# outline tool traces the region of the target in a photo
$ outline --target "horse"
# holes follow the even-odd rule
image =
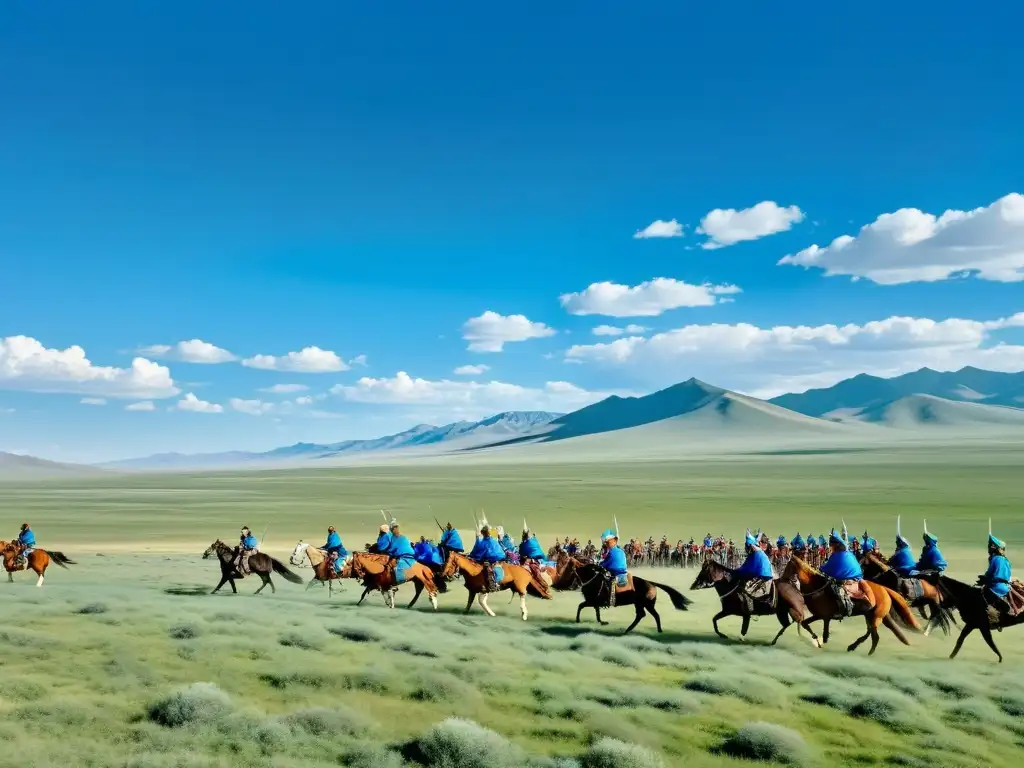
[[[751,615],[774,615],[778,618],[781,628],[771,643],[774,646],[792,623],[796,623],[798,634],[806,611],[804,599],[798,588],[790,582],[778,578],[773,580],[776,596],[774,608],[755,601],[752,611],[740,591],[734,571],[714,561],[708,560],[703,566],[690,588],[694,590],[714,587],[721,601],[722,610],[712,618],[715,634],[724,639],[728,638],[718,629],[718,620],[728,616],[742,616],[741,639],[745,637],[749,627]]]
[[[235,581],[246,577],[235,564],[237,549],[228,545],[218,538],[202,553],[203,560],[216,555],[221,568],[221,580],[211,593],[215,595],[225,583],[229,583],[233,593],[237,593]],[[276,594],[276,587],[272,582],[270,574],[275,573],[282,576],[291,583],[302,584],[304,579],[288,569],[283,563],[262,552],[256,552],[250,556],[248,563],[251,574],[257,574],[263,582],[254,594],[258,594],[269,584]]]
[[[606,580],[607,571],[602,566],[572,558],[567,563],[554,587],[560,590],[573,589],[577,580],[584,598],[577,610],[576,623],[580,623],[582,608],[593,606],[598,624],[605,626],[609,623],[602,620],[600,611],[609,589],[615,589],[615,605],[634,605],[636,617],[623,634],[631,632],[648,612],[655,620],[658,633],[662,632],[661,618],[655,608],[657,589],[665,590],[676,610],[687,610],[692,601],[672,587],[635,576],[629,576],[629,586],[620,589]]]
[[[24,564],[19,563],[19,556],[22,550],[21,545],[14,541],[9,542],[0,542],[4,567],[8,574],[9,582],[14,582],[13,573],[22,570],[33,570],[38,576],[36,586],[41,587],[44,582],[44,575],[51,561],[66,569],[68,565],[73,565],[77,564],[58,551],[48,551],[38,548],[29,553]]]
[[[980,631],[985,641],[1002,663],[1004,658],[995,643],[991,631],[993,626],[997,629],[1018,625],[1024,623],[1024,611],[1014,616],[1002,616],[995,622],[989,613],[989,607],[982,589],[942,575],[939,579],[939,587],[947,601],[953,603],[959,613],[964,625],[949,659],[953,659],[957,656],[967,636],[976,629]]]
[[[800,623],[811,635],[816,646],[820,647],[828,641],[830,621],[840,617],[841,607],[838,599],[832,592],[830,578],[813,568],[794,554],[781,578],[798,585],[811,616]],[[872,641],[869,656],[875,653],[879,639],[878,626],[884,624],[904,645],[911,645],[893,619],[893,614],[908,628],[918,631],[920,627],[909,606],[902,596],[888,588],[870,581],[863,581],[873,598],[873,607],[865,609],[854,604],[854,615],[864,615],[867,632],[847,647],[849,652],[855,651],[869,636]],[[821,619],[824,623],[823,638],[820,643],[809,624]]]
[[[327,564],[327,553],[323,550],[300,540],[294,549],[289,559],[291,565],[301,567],[305,564],[312,568],[314,576],[307,584],[307,588],[317,582],[328,585],[329,596],[333,596],[333,581],[344,578],[342,572],[336,571]],[[367,586],[364,592],[363,597],[375,587]]]
[[[373,589],[380,589],[389,607],[394,608],[394,596],[400,583],[411,582],[415,585],[415,595],[407,607],[412,608],[425,588],[434,611],[438,608],[437,599],[438,589],[435,583],[431,569],[416,561],[404,570],[404,580],[398,581],[393,559],[387,555],[355,552],[350,557],[341,573],[341,578],[360,578],[366,588],[359,602]]]
[[[933,626],[938,625],[947,636],[950,631],[950,625],[953,618],[952,613],[943,606],[943,598],[940,590],[928,581],[922,578],[912,580],[901,578],[882,558],[872,551],[863,554],[864,576],[866,580],[880,584],[901,594],[913,608],[917,608],[923,618],[927,623],[923,635],[928,636]],[[920,595],[913,590],[913,581],[920,585]],[[926,613],[926,608],[930,608],[930,612]]]
[[[487,604],[488,594],[486,584],[485,566],[472,560],[464,554],[452,551],[448,555],[442,575],[443,579],[451,579],[460,574],[468,593],[468,600],[465,613],[469,614],[475,597],[485,613],[492,617],[497,616]],[[501,578],[495,582],[496,591],[511,590],[519,595],[522,618],[525,622],[528,618],[526,599],[527,594],[532,596],[550,600],[552,596],[546,585],[536,579],[527,568],[507,563],[498,564],[502,571]]]

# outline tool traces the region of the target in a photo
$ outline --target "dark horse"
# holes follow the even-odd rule
[[[964,626],[956,642],[950,658],[956,658],[967,636],[976,629],[980,631],[987,644],[997,656],[1001,664],[1003,657],[993,640],[992,627],[1000,629],[1024,623],[1024,612],[1014,616],[1004,616],[994,621],[989,612],[989,607],[981,588],[969,585],[946,576],[939,576],[939,585],[946,602],[952,602],[958,610]]]
[[[623,634],[631,632],[648,612],[654,617],[658,633],[662,632],[661,618],[655,608],[655,604],[658,588],[666,592],[676,610],[687,610],[691,602],[686,596],[671,587],[635,576],[629,576],[630,584],[624,588],[618,588],[606,579],[606,570],[600,566],[571,556],[558,574],[552,586],[559,590],[570,590],[579,587],[585,600],[578,605],[576,623],[581,622],[581,612],[584,607],[593,607],[598,622],[602,625],[608,625],[601,618],[601,607],[606,607],[610,589],[615,589],[615,606],[631,605],[635,606],[635,618]]]
[[[257,552],[250,557],[248,562],[251,573],[257,575],[262,579],[263,583],[254,594],[259,594],[269,583],[273,593],[276,589],[269,574],[276,573],[282,576],[288,581],[295,584],[302,584],[304,579],[290,571],[284,564],[264,553]],[[230,546],[218,539],[203,554],[204,560],[215,554],[218,559],[221,567],[221,580],[211,593],[216,593],[225,583],[229,583],[234,594],[238,592],[234,581],[245,578],[236,565],[237,549]]]
[[[690,589],[704,589],[713,587],[720,598],[722,609],[712,620],[715,634],[723,638],[728,637],[719,631],[718,620],[728,616],[742,616],[741,638],[745,637],[749,628],[751,616],[776,615],[781,627],[771,644],[775,645],[791,623],[795,623],[799,634],[806,610],[804,600],[799,588],[790,582],[774,578],[775,600],[772,606],[763,601],[754,601],[752,609],[748,597],[742,593],[742,587],[735,575],[735,570],[709,559],[705,562]]]
[[[945,634],[949,634],[951,625],[955,620],[948,608],[943,605],[943,596],[940,590],[924,577],[915,579],[903,579],[877,554],[869,551],[864,554],[861,562],[865,579],[886,587],[902,595],[912,607],[916,608],[927,623],[924,632],[925,636],[929,635],[933,626],[937,625]],[[930,613],[926,613],[925,607],[930,608]]]

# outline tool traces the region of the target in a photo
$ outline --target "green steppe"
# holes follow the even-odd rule
[[[791,628],[775,648],[765,646],[778,628],[773,618],[755,621],[745,644],[714,639],[709,622],[718,605],[711,592],[687,592],[696,602],[685,614],[659,599],[666,632],[658,636],[649,618],[628,638],[618,636],[632,616],[630,608],[610,612],[611,626],[598,629],[589,610],[578,627],[573,621],[579,593],[559,593],[551,603],[531,599],[528,623],[505,596],[491,598],[499,617],[463,616],[464,588],[455,582],[435,615],[425,600],[413,610],[387,610],[377,595],[356,609],[354,585],[332,599],[318,586],[305,590],[276,578],[278,592],[252,597],[253,580],[239,581],[240,594],[208,595],[219,569],[199,554],[216,537],[234,540],[241,523],[267,533],[264,549],[285,560],[299,538],[321,544],[328,524],[337,525],[350,549],[372,539],[384,508],[397,515],[410,535],[436,534],[433,515],[467,531],[478,509],[516,533],[525,517],[547,547],[556,534],[596,538],[616,515],[624,537],[699,537],[709,530],[739,538],[749,525],[774,535],[825,531],[845,518],[852,532],[867,529],[889,550],[900,513],[905,535],[919,543],[922,517],[939,537],[956,576],[970,580],[985,567],[987,520],[1024,563],[1024,446],[965,443],[833,452],[771,452],[707,460],[530,464],[451,462],[244,473],[131,476],[0,485],[0,536],[12,537],[23,520],[31,521],[43,547],[61,550],[78,562],[68,570],[52,568],[42,589],[24,572],[0,587],[0,765],[37,766],[475,766],[750,766],[739,754],[801,765],[1017,766],[1024,739],[1024,628],[995,635],[1007,661],[1001,666],[976,634],[956,661],[947,661],[953,638],[912,636],[909,649],[884,630],[877,655],[844,651],[864,626],[857,620],[836,627],[830,645],[819,651]],[[695,572],[661,569],[646,575],[686,588]],[[726,619],[723,630],[736,636],[739,620]]]

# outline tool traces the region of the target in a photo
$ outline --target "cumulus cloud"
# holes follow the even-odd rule
[[[873,222],[862,227],[857,236],[842,235],[823,247],[813,245],[795,254],[785,256],[777,263],[823,269],[826,275],[847,275],[887,285],[915,282],[930,282],[973,273],[980,279],[1003,282],[1024,281],[1024,195],[1012,192],[989,205],[969,211],[949,210],[938,216],[913,208],[906,208],[881,215]]]
[[[223,406],[202,400],[196,397],[193,393],[189,392],[182,399],[178,401],[175,407],[177,410],[198,413],[219,413],[223,412]]]
[[[635,239],[662,238],[683,237],[683,226],[675,219],[668,221],[658,219],[653,222],[643,229],[636,232],[633,236]]]
[[[648,329],[644,326],[633,324],[629,324],[623,328],[609,325],[599,325],[592,329],[592,334],[598,336],[609,336],[636,335],[645,333]]]
[[[661,384],[695,375],[714,384],[766,396],[818,386],[827,386],[863,371],[887,377],[926,367],[950,371],[968,365],[997,370],[1015,371],[1024,368],[1024,346],[998,342],[992,335],[1007,328],[1024,327],[1024,312],[1012,316],[989,321],[953,318],[942,320],[896,316],[859,325],[781,326],[762,328],[748,323],[732,324],[690,325],[644,338],[637,336],[623,337],[610,342],[572,346],[566,353],[566,361],[626,367]]]
[[[102,406],[107,404],[107,400],[103,398],[91,397],[85,397],[80,400],[81,404],[85,405],[98,406]]]
[[[132,403],[125,406],[125,411],[142,412],[149,412],[157,410],[155,404],[151,401],[142,401],[140,402]]]
[[[721,248],[741,242],[754,240],[788,230],[795,224],[804,220],[805,214],[796,206],[781,207],[772,201],[763,201],[749,208],[740,210],[732,209],[714,209],[703,218],[697,232],[708,236],[708,240],[700,245],[705,249]]]
[[[466,418],[486,416],[502,410],[533,409],[557,411],[573,410],[607,397],[610,393],[591,392],[570,383],[561,381],[546,382],[542,387],[528,387],[497,381],[483,383],[415,378],[401,370],[392,378],[361,378],[353,385],[337,385],[330,391],[348,401],[386,405],[408,405],[444,407],[448,413],[457,413]]]
[[[723,297],[741,292],[737,286],[704,284],[696,285],[670,278],[659,277],[631,287],[626,285],[609,282],[593,283],[581,292],[560,295],[561,305],[572,315],[601,315],[613,317],[631,317],[656,316],[675,308],[710,306],[723,301]]]
[[[155,398],[171,397],[179,393],[167,367],[141,357],[134,358],[129,368],[96,366],[88,359],[82,347],[75,345],[62,350],[47,348],[36,339],[24,336],[0,337],[0,388],[51,393],[67,393],[99,397],[128,398],[148,397]]]
[[[290,352],[282,356],[276,356],[259,354],[241,361],[243,366],[259,369],[304,373],[322,373],[346,371],[350,367],[336,353],[313,346],[308,346],[297,352]]]
[[[172,345],[152,345],[139,350],[140,354],[158,358],[169,358],[185,362],[201,364],[216,364],[234,361],[238,358],[229,351],[199,339],[184,340]]]
[[[474,365],[470,364],[457,367],[453,372],[455,375],[468,376],[480,375],[491,369],[490,366],[484,364]]]
[[[275,404],[262,401],[258,399],[251,399],[229,398],[229,405],[233,410],[251,415],[263,415],[269,413],[275,409]]]
[[[553,336],[556,332],[543,323],[531,321],[523,315],[504,316],[492,311],[485,311],[482,315],[467,320],[463,326],[463,339],[470,342],[468,350],[478,352],[502,352],[505,343],[525,341],[531,339]]]
[[[285,394],[297,392],[306,391],[310,388],[306,385],[300,384],[277,384],[270,387],[263,388],[258,391],[274,394]]]

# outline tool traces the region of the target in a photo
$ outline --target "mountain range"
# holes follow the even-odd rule
[[[861,374],[829,387],[762,400],[692,379],[641,397],[612,396],[568,414],[526,411],[503,412],[479,421],[460,421],[440,426],[421,424],[399,433],[369,440],[349,440],[330,444],[300,443],[263,452],[232,452],[188,455],[169,453],[104,463],[84,470],[177,470],[296,465],[326,465],[360,460],[487,453],[508,449],[512,458],[542,458],[564,450],[564,455],[616,457],[673,456],[726,447],[730,450],[768,449],[775,445],[855,440],[883,441],[909,435],[915,439],[962,433],[1024,435],[1024,373],[999,373],[969,367],[951,373],[926,368],[890,379]],[[0,457],[0,471],[52,476],[69,473],[74,466],[8,455]]]

